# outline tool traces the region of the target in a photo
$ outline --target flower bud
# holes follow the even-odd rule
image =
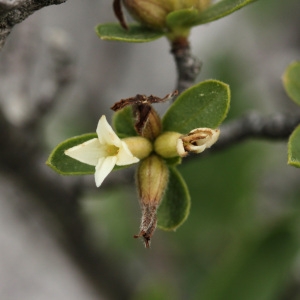
[[[161,156],[165,158],[170,158],[174,157],[179,156],[179,155],[177,151],[177,143],[178,139],[182,136],[182,134],[175,132],[165,132],[160,135],[157,138],[154,143],[154,151]]]
[[[133,236],[136,238],[143,237],[144,241],[146,247],[149,248],[150,244],[150,240],[156,228],[157,220],[157,210],[167,186],[168,180],[168,169],[164,161],[158,156],[154,154],[141,161],[137,170],[137,182],[138,190],[142,212],[142,218],[140,228],[140,234]]]
[[[210,4],[211,0],[150,0],[122,0],[125,6],[134,19],[143,24],[151,28],[158,29],[165,29],[166,27],[165,21],[167,16],[170,12],[182,9],[190,8],[194,8],[200,11],[202,11],[207,8]]]
[[[128,11],[134,19],[143,24],[149,27],[157,29],[162,29],[165,25],[165,19],[169,11],[167,3],[169,1],[165,1],[157,0],[150,1],[146,0],[123,0],[124,4]]]
[[[161,133],[162,127],[161,120],[159,116],[152,106],[148,104],[140,104],[134,107],[134,113],[137,119],[135,126],[137,133],[143,137],[153,140]]]
[[[200,128],[192,130],[188,135],[181,136],[177,141],[177,150],[178,154],[182,157],[186,156],[189,152],[199,153],[203,152],[206,148],[210,148],[218,139],[220,133],[220,129],[201,128]]]
[[[133,156],[138,158],[139,159],[143,159],[149,156],[153,149],[152,143],[147,139],[143,137],[137,136],[133,137],[123,138],[122,141],[124,141],[129,149]]]

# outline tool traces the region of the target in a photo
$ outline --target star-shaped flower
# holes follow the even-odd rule
[[[65,151],[65,154],[83,163],[95,166],[95,178],[96,186],[99,187],[108,174],[111,172],[115,165],[122,166],[136,163],[140,160],[132,154],[124,141],[119,138],[108,123],[104,114],[100,119],[96,130],[98,137],[87,141],[81,144],[71,148]]]

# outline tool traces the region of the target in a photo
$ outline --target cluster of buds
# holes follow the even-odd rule
[[[154,109],[151,104],[166,101],[177,95],[177,91],[167,95],[163,98],[159,98],[152,95],[148,97],[142,95],[122,100],[114,105],[112,109],[116,111],[123,108],[128,105],[132,105],[135,118],[135,130],[141,137],[147,139],[152,145],[153,149],[150,155],[141,160],[137,169],[136,178],[140,202],[142,213],[142,217],[139,234],[135,235],[134,238],[142,237],[146,247],[149,247],[151,238],[156,228],[157,222],[157,210],[161,202],[167,187],[169,174],[168,168],[165,159],[176,157],[185,157],[189,153],[199,153],[212,146],[217,140],[220,133],[219,129],[201,128],[194,129],[186,135],[176,132],[163,132],[163,128],[160,117]],[[134,154],[135,148],[139,146],[130,144],[129,148]]]
[[[111,108],[116,111],[121,109],[128,105],[132,105],[135,118],[135,129],[138,135],[120,139],[107,122],[105,116],[101,117],[96,130],[98,137],[66,150],[65,154],[77,160],[87,164],[95,166],[95,177],[96,185],[99,187],[108,174],[111,172],[115,165],[121,166],[139,163],[137,170],[136,177],[138,191],[142,213],[142,218],[140,228],[140,232],[133,237],[138,238],[143,238],[146,248],[150,247],[150,240],[156,228],[157,222],[157,210],[162,200],[168,184],[169,170],[165,159],[176,157],[185,157],[189,152],[199,153],[210,147],[217,141],[220,132],[218,129],[202,128],[198,128],[185,135],[177,132],[163,132],[161,120],[158,114],[153,108],[151,104],[168,100],[177,94],[177,90],[163,98],[152,96],[147,97],[143,95],[121,100]]]

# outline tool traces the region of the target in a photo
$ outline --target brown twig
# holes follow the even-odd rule
[[[212,151],[216,150],[220,150],[231,146],[236,144],[244,140],[253,138],[257,139],[274,140],[282,140],[287,139],[298,124],[300,124],[300,113],[290,114],[279,114],[268,116],[262,116],[255,112],[251,112],[239,118],[224,124],[220,129],[221,131],[220,137],[217,143],[212,147]]]
[[[201,63],[198,58],[194,57],[191,52],[189,43],[186,38],[182,38],[174,41],[172,43],[171,53],[173,54],[176,64],[178,77],[177,82],[177,86],[176,88],[180,93],[194,84],[196,78],[200,72],[201,68]]]

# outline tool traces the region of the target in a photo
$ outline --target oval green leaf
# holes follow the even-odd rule
[[[115,23],[109,23],[105,24],[100,24],[95,27],[95,31],[100,38],[104,40],[116,41],[136,43],[150,42],[160,38],[160,37],[164,36],[164,32],[150,29],[137,24],[129,24],[129,30],[124,30],[119,24]]]
[[[187,218],[190,210],[190,197],[187,186],[184,180],[181,175],[175,167],[169,167],[169,180],[168,187],[164,196],[161,204],[158,210],[158,228],[165,230],[174,230],[178,228]]]
[[[134,120],[132,108],[131,106],[128,106],[114,113],[112,123],[113,121],[113,126],[117,135],[121,138],[133,136],[137,136],[137,132],[135,131],[134,124]]]
[[[175,131],[181,133],[187,133],[196,128],[205,127],[214,128],[218,127],[225,118],[228,112],[230,104],[230,90],[228,85],[220,81],[214,80],[207,80],[192,87],[183,92],[171,106],[163,117],[163,127],[164,131]]]
[[[288,95],[296,104],[300,105],[300,62],[298,61],[297,61],[290,64],[285,71],[283,75],[283,84],[286,91]]]
[[[80,144],[86,141],[97,137],[97,133],[90,133],[82,135],[73,137],[64,141],[57,146],[52,152],[49,157],[46,163],[51,168],[58,173],[64,175],[78,175],[95,174],[95,166],[88,165],[71,158],[63,153],[64,151],[70,148]]]
[[[300,124],[293,132],[290,137],[288,143],[288,164],[299,168],[300,166]]]
[[[202,12],[196,14],[194,10],[187,10],[189,9],[175,11],[171,13],[167,16],[167,24],[170,28],[175,27],[190,27],[203,24],[208,23],[226,16],[257,0],[222,0],[212,5],[208,8]]]

